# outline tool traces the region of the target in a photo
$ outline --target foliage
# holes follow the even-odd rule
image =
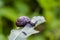
[[[8,40],[8,36],[9,36],[11,30],[16,27],[16,23],[15,25],[16,21],[16,19],[20,16],[24,16],[22,15],[27,16],[31,18],[34,16],[42,15],[45,16],[46,20],[45,30],[42,32],[38,34],[33,35],[28,38],[28,40],[60,40],[60,0],[0,0],[0,40]]]

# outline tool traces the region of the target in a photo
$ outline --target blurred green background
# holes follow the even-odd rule
[[[16,28],[16,27],[15,23],[17,18],[20,16],[27,16],[31,18],[34,16],[40,16],[41,15],[45,17],[46,19],[45,30],[44,31],[37,34],[33,35],[28,38],[28,40],[60,40],[60,0],[0,0],[0,40],[8,40],[8,36],[9,36],[11,30],[15,28]]]

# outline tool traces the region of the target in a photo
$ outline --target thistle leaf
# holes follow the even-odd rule
[[[34,29],[34,28],[38,26],[40,24],[44,22],[45,22],[45,20],[43,16],[34,16],[31,21],[31,22],[35,23],[37,24],[35,25],[37,26],[33,26],[30,24],[26,24],[24,28],[20,29],[16,29],[11,31],[11,33],[9,37],[9,40],[27,40],[27,37],[32,36],[30,35],[35,34],[41,32]],[[36,23],[36,22],[37,22],[38,23]]]

